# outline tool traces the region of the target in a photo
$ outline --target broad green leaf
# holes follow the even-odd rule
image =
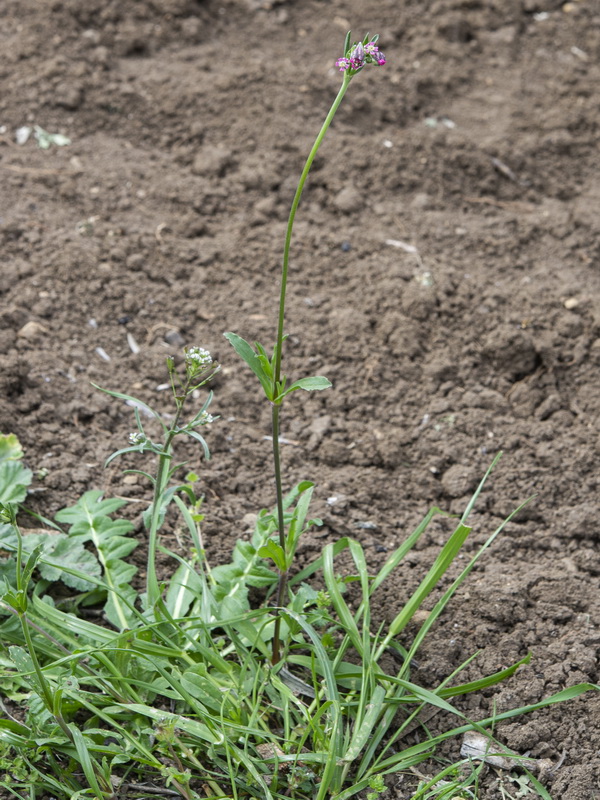
[[[110,622],[121,631],[132,627],[138,618],[133,608],[138,595],[131,585],[131,580],[137,571],[136,567],[123,561],[137,545],[137,540],[126,535],[134,528],[129,521],[121,519],[114,520],[109,515],[121,508],[127,502],[115,498],[104,499],[101,491],[94,490],[85,493],[74,506],[63,509],[55,516],[58,521],[70,524],[69,542],[81,544],[90,540],[96,549],[103,571],[104,582],[109,588],[105,608],[105,612]]]
[[[5,586],[6,584],[11,587],[16,587],[16,560],[13,556],[6,559],[0,559],[0,586]],[[1,528],[9,526],[0,526],[0,542],[2,538]]]
[[[15,646],[9,647],[9,654],[12,660],[20,674],[41,698],[43,695],[43,689],[36,673],[34,663],[30,655],[23,647]]]
[[[286,558],[285,553],[281,546],[272,539],[269,539],[267,543],[258,549],[258,555],[264,558],[271,558],[278,569],[283,572],[286,568]]]
[[[23,457],[23,450],[17,437],[13,434],[8,434],[6,435],[0,434],[0,462],[6,461],[19,460]]]
[[[114,498],[110,499],[103,499],[103,492],[98,490],[92,490],[83,494],[75,505],[61,510],[57,513],[55,517],[57,521],[75,525],[80,522],[83,525],[87,524],[89,528],[96,519],[109,515],[126,504],[126,501]],[[73,532],[80,535],[83,530],[77,529]]]
[[[89,591],[95,584],[86,580],[84,575],[98,578],[101,574],[100,564],[94,555],[84,548],[82,541],[71,541],[66,534],[42,531],[28,534],[22,537],[24,556],[29,556],[40,546],[42,559],[37,563],[40,573],[44,579],[52,581],[62,580],[64,584],[78,591]],[[18,540],[13,530],[8,526],[0,526],[0,547],[16,553]],[[81,576],[74,575],[65,571],[65,568],[80,571]]]
[[[0,503],[9,504],[21,503],[25,499],[27,492],[27,488],[31,483],[33,476],[31,470],[24,468],[20,462],[16,460],[4,460],[0,462]]]
[[[236,352],[251,369],[259,380],[267,398],[272,400],[272,389],[271,382],[259,357],[250,344],[241,337],[231,331],[223,334],[233,347]]]
[[[216,584],[211,592],[219,605],[219,611],[214,612],[226,619],[248,610],[248,587],[265,588],[273,586],[278,580],[278,574],[270,569],[258,552],[270,539],[277,529],[277,524],[274,513],[263,510],[257,520],[251,541],[237,540],[232,556],[232,563],[214,567],[211,572]],[[284,509],[298,496],[298,486],[284,498]],[[287,522],[292,518],[287,514]]]
[[[44,562],[39,564],[40,573],[43,578],[50,581],[55,581],[59,579],[67,586],[78,591],[88,591],[93,588],[94,584],[89,582],[84,579],[65,571],[64,566],[94,577],[100,577],[101,571],[97,558],[80,544],[71,542],[67,536],[57,535],[52,537],[57,541],[51,552],[46,554]]]

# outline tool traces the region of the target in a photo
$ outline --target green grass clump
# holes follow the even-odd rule
[[[68,562],[60,566],[41,544],[18,531],[14,506],[3,505],[5,522],[0,528],[0,547],[16,554],[5,561],[0,635],[3,696],[27,710],[16,718],[8,713],[0,721],[0,762],[6,772],[1,784],[17,797],[112,798],[163,786],[186,798],[349,798],[364,791],[374,798],[385,786],[384,776],[409,769],[431,758],[441,742],[471,729],[484,730],[501,721],[578,695],[592,687],[584,683],[537,703],[472,723],[454,705],[455,698],[490,687],[510,677],[529,657],[500,672],[463,684],[458,675],[470,659],[437,687],[424,688],[411,681],[411,666],[421,643],[471,569],[509,520],[499,526],[435,603],[407,649],[397,639],[455,561],[469,533],[467,519],[484,481],[414,593],[387,627],[371,624],[380,588],[398,570],[440,510],[434,507],[375,575],[370,573],[361,543],[348,538],[326,545],[321,556],[289,580],[287,606],[277,609],[270,604],[280,576],[266,558],[277,531],[276,510],[260,512],[251,540],[237,541],[231,564],[208,568],[199,534],[199,502],[187,482],[169,493],[188,527],[191,557],[180,563],[153,606],[148,604],[148,591],[138,592],[122,579],[128,566],[123,559],[136,546],[127,521],[112,518],[123,502],[104,500],[98,492],[87,492],[74,506],[57,513],[56,520],[67,524],[66,541],[91,544],[102,569],[100,577]],[[307,526],[312,483],[297,485],[284,499],[285,522],[291,543]],[[59,571],[61,580],[91,587],[57,603],[52,596],[53,580],[42,578],[46,568]],[[413,797],[452,797],[449,787],[465,789],[465,777],[446,782],[441,774]],[[428,709],[448,712],[457,724],[434,736],[427,728]],[[271,645],[276,609],[281,617],[282,654],[278,664],[271,664]],[[103,625],[90,622],[79,612],[91,604],[104,607]],[[349,555],[354,571],[342,580],[335,566],[341,553]],[[360,585],[360,596],[350,607],[343,593],[349,579]],[[264,592],[265,604],[252,608],[249,600],[250,587]],[[418,723],[418,744],[408,744],[405,734]],[[397,668],[391,672],[381,664],[392,651]]]

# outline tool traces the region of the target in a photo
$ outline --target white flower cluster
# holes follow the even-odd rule
[[[201,424],[209,424],[215,421],[215,417],[206,411],[203,411],[201,415],[200,416],[200,420]]]
[[[196,346],[192,346],[186,349],[186,362],[188,366],[192,366],[197,369],[209,366],[213,361],[210,352],[203,348]]]
[[[141,445],[147,443],[147,438],[144,434],[139,432],[129,434],[129,441],[131,445]]]

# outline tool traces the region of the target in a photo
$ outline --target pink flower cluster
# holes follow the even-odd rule
[[[338,58],[335,64],[341,72],[349,70],[357,71],[367,64],[373,63],[382,66],[387,62],[384,53],[380,51],[378,47],[374,42],[370,42],[365,45],[359,42],[344,57]]]

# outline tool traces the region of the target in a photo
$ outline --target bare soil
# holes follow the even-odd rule
[[[497,450],[505,452],[473,516],[469,556],[521,500],[537,495],[484,557],[423,649],[414,678],[431,687],[478,649],[482,652],[465,674],[474,678],[507,666],[531,651],[532,662],[498,690],[471,697],[464,709],[475,718],[537,701],[577,682],[597,682],[600,629],[598,490],[600,381],[600,207],[599,156],[600,10],[595,0],[296,0],[5,0],[0,9],[1,74],[0,133],[0,431],[17,433],[32,469],[48,471],[35,485],[30,504],[49,516],[91,487],[138,500],[149,496],[144,482],[102,465],[133,428],[132,409],[97,392],[90,382],[131,393],[167,411],[165,357],[190,343],[206,347],[223,363],[211,411],[222,416],[207,435],[214,459],[206,465],[193,447],[180,452],[203,478],[209,556],[214,564],[226,559],[252,513],[273,503],[267,406],[221,334],[228,329],[268,344],[273,341],[283,234],[290,202],[306,154],[340,84],[334,65],[347,30],[379,32],[388,63],[357,76],[317,158],[298,215],[292,258],[285,360],[289,375],[326,374],[335,387],[323,393],[294,395],[283,412],[285,483],[310,478],[319,486],[315,511],[326,523],[301,546],[300,560],[313,557],[327,540],[346,534],[360,539],[375,570],[433,504],[460,512]],[[600,694],[592,694],[497,727],[498,738],[516,751],[547,760],[543,780],[556,800],[600,798]],[[424,573],[449,529],[434,525],[410,563],[380,594],[380,617],[391,619]],[[19,146],[14,132],[27,124],[70,137],[71,145],[41,150],[33,137]],[[491,770],[479,797],[500,799],[499,779],[516,795],[518,786]],[[393,798],[409,798],[412,778],[400,775],[390,788]]]

